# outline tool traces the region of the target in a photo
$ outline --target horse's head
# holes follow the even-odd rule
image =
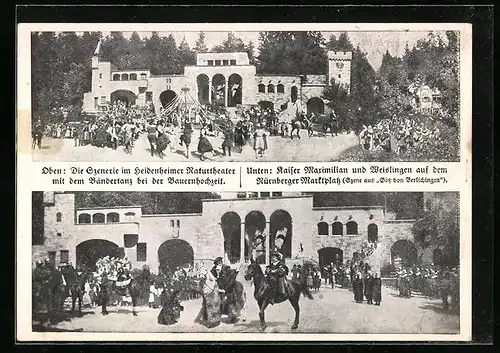
[[[255,261],[252,259],[250,264],[246,270],[244,276],[245,280],[251,280],[256,275],[260,273],[262,273],[262,271],[259,264]]]

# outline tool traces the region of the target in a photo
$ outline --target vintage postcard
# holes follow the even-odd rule
[[[18,25],[17,276],[17,340],[22,341],[388,341],[471,341],[471,128],[472,26],[467,24],[184,24],[46,24]]]

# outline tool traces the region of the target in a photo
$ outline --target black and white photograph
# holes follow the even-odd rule
[[[471,44],[460,27],[442,30],[413,29],[373,30],[354,29],[334,31],[261,31],[255,25],[255,31],[171,31],[168,26],[158,31],[104,31],[95,26],[92,31],[31,31],[31,132],[33,161],[44,162],[116,161],[121,162],[187,161],[240,162],[252,161],[385,162],[460,162],[461,146],[461,114],[464,103],[461,99],[461,77],[464,48]]]
[[[176,192],[32,191],[32,332],[148,333],[160,332],[189,333],[260,333],[415,334],[447,334],[452,338],[460,333],[460,194],[456,192],[193,192]]]

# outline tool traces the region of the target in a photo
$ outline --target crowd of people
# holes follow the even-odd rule
[[[184,147],[186,158],[190,158],[195,124],[199,129],[199,136],[194,136],[197,140],[196,150],[203,161],[206,154],[231,156],[232,152],[241,153],[245,146],[250,146],[254,150],[256,159],[262,158],[268,149],[269,136],[293,137],[292,133],[297,130],[293,124],[294,119],[300,121],[302,128],[308,127],[309,133],[313,116],[301,113],[300,116],[286,116],[283,111],[261,106],[254,106],[229,112],[226,108],[219,106],[198,105],[194,107],[177,105],[160,109],[156,113],[153,104],[144,106],[132,105],[118,100],[110,104],[107,110],[100,115],[81,122],[72,122],[66,121],[49,124],[42,128],[38,123],[33,124],[33,148],[41,144],[41,134],[37,133],[42,129],[45,135],[56,139],[73,138],[75,147],[89,145],[114,149],[122,146],[127,154],[132,154],[134,143],[140,136],[146,136],[149,143],[151,156],[157,155],[162,159],[168,151],[177,152],[177,145]],[[221,137],[222,141],[221,146],[213,146],[208,137]]]
[[[359,142],[362,149],[371,151],[390,152],[394,152],[398,154],[402,154],[408,152],[421,150],[424,145],[429,144],[434,144],[441,140],[441,132],[439,128],[429,129],[425,122],[416,119],[404,118],[398,119],[394,117],[393,119],[386,119],[380,120],[376,125],[363,125],[361,132],[359,134]]]

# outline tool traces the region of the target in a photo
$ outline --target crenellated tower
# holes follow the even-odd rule
[[[350,92],[351,78],[351,74],[352,52],[328,51],[328,85],[334,80],[334,81],[347,89],[348,95]]]

